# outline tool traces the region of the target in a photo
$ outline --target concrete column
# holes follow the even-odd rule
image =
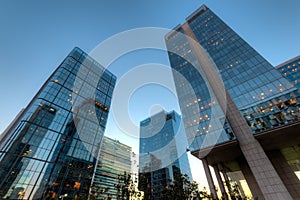
[[[185,23],[182,27],[186,35],[192,50],[199,63],[207,81],[212,90],[215,95],[220,106],[226,116],[238,141],[242,152],[249,165],[250,168],[260,188],[265,199],[270,200],[292,200],[292,198],[270,161],[258,141],[254,137],[251,130],[243,116],[235,104],[225,88],[220,76],[217,73],[213,63],[203,48],[199,43],[188,23]]]
[[[227,188],[229,192],[229,194],[232,200],[233,198],[234,200],[235,196],[233,193],[229,178],[228,177],[226,173],[226,170],[223,168],[222,170],[224,177]]]
[[[300,182],[298,178],[291,167],[287,162],[283,155],[282,154],[279,150],[272,150],[274,151],[267,152],[267,154],[272,163],[276,170],[278,174],[287,188],[291,195],[294,200],[300,200]]]
[[[220,171],[217,164],[213,165],[213,166],[216,176],[220,190],[222,194],[222,198],[226,200],[228,200],[228,197],[223,183],[220,173]]]
[[[238,187],[239,191],[239,194],[244,200],[245,196],[244,190],[239,180],[236,180],[236,183]]]
[[[202,161],[206,177],[206,178],[208,182],[209,188],[212,196],[214,200],[217,199],[217,194],[215,188],[215,187],[211,173],[210,168],[209,170],[209,166],[205,157],[203,160],[202,158]]]
[[[261,190],[260,189],[258,184],[255,179],[249,166],[244,158],[240,158],[238,162],[240,166],[242,172],[251,191],[253,198],[256,199],[262,200],[265,199],[263,195]]]

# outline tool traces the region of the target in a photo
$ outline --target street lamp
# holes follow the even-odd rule
[[[63,200],[65,196],[66,198],[68,196],[68,194],[63,194],[65,195],[60,195],[59,198]]]

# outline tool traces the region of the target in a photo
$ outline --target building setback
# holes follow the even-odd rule
[[[280,73],[292,83],[299,89],[300,89],[300,56],[295,57],[275,67]]]
[[[213,198],[217,198],[213,180],[208,165],[213,165],[219,186],[224,198],[228,199],[223,182],[225,182],[231,196],[236,195],[232,193],[231,183],[234,179],[228,175],[239,170],[241,175],[245,178],[252,193],[253,197],[260,199],[299,199],[300,195],[296,188],[300,188],[299,182],[288,160],[284,154],[285,148],[294,148],[300,145],[300,138],[296,134],[299,129],[299,112],[300,92],[288,81],[267,61],[245,41],[207,7],[203,5],[188,17],[183,25],[179,25],[165,37],[167,47],[182,115],[191,153],[203,161],[204,168]],[[174,71],[179,72],[189,83],[192,88],[191,91]],[[220,170],[223,173],[225,180],[221,179]],[[241,188],[239,196],[244,196]],[[278,162],[282,163],[279,167]]]
[[[117,186],[124,183],[123,179],[127,177],[128,175],[131,176],[131,164],[132,148],[126,145],[121,143],[117,140],[112,139],[104,136],[101,148],[98,164],[96,170],[93,181],[93,189],[95,193],[95,199],[119,199],[122,195],[122,191],[117,191]]]
[[[179,151],[180,146],[184,145],[180,139],[179,135],[184,134],[184,130],[180,126],[182,122],[180,115],[174,111],[168,112],[162,111],[140,122],[140,145],[139,168],[139,190],[144,191],[144,199],[159,199],[166,198],[166,186],[170,185],[174,180],[178,180],[178,177],[185,174],[192,178],[187,154],[184,147],[184,152]],[[182,185],[179,189],[183,189]]]
[[[45,83],[22,113],[22,114],[6,134],[5,143],[1,143],[0,158],[0,199],[56,199],[60,198],[77,199],[75,198],[87,199],[89,194],[90,187],[97,160],[98,154],[106,123],[111,101],[112,94],[116,80],[115,76],[78,48],[74,48]]]

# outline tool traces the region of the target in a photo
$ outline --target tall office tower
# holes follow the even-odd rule
[[[300,56],[295,57],[275,67],[280,73],[292,83],[299,89],[300,89]]]
[[[78,48],[74,48],[45,83],[22,113],[14,125],[6,135],[8,137],[1,143],[0,158],[0,199],[57,199],[61,198],[70,199],[87,199],[88,197],[91,183],[96,164],[97,158],[107,119],[113,90],[116,80],[115,76]]]
[[[234,180],[226,175],[239,170],[246,180],[254,197],[261,199],[293,199],[300,198],[300,193],[295,189],[300,187],[298,179],[283,154],[283,148],[287,147],[298,146],[300,141],[296,133],[299,128],[299,112],[300,92],[291,84],[267,61],[245,41],[207,7],[203,5],[188,17],[183,25],[179,25],[165,37],[167,47],[182,115],[187,136],[192,154],[202,160],[204,168],[213,197],[217,198],[213,180],[208,165],[213,165],[221,192],[227,198],[225,189],[219,171],[222,170],[230,195],[233,196],[229,181]],[[188,85],[183,81],[188,79]],[[279,159],[282,167],[278,165]]]
[[[107,137],[104,137],[102,142],[100,154],[98,163],[93,181],[93,185],[92,187],[95,193],[94,192],[95,199],[120,199],[122,196],[121,186],[124,184],[124,178],[127,178],[128,175],[131,176],[131,164],[132,148],[126,145],[121,143],[117,140],[112,139]],[[121,187],[119,192],[117,188],[118,184]]]
[[[140,145],[139,168],[139,189],[144,192],[144,199],[162,199],[165,192],[165,188],[180,176],[186,174],[192,179],[191,175],[189,163],[186,152],[181,152],[179,148],[186,148],[184,141],[182,138],[184,131],[181,125],[181,117],[174,111],[167,113],[162,111],[140,122]],[[183,188],[182,184],[179,189]]]

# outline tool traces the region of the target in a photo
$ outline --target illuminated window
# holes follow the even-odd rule
[[[75,189],[79,189],[81,184],[80,182],[76,182],[75,181],[74,186]]]

